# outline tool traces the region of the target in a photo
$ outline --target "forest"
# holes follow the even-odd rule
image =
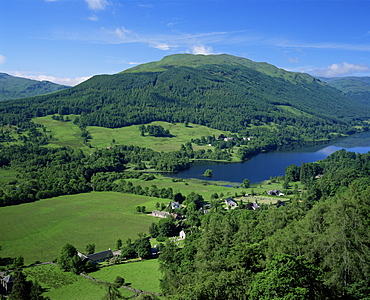
[[[285,178],[291,184],[298,180],[305,183],[306,190],[302,195],[293,196],[289,204],[278,206],[262,206],[257,210],[247,209],[240,207],[226,211],[213,201],[209,213],[187,212],[188,221],[185,222],[187,237],[183,248],[178,248],[172,243],[167,243],[159,258],[164,277],[161,283],[162,290],[171,299],[342,299],[367,299],[370,292],[369,271],[369,257],[370,250],[368,226],[369,226],[370,182],[370,155],[347,152],[343,150],[330,155],[327,159],[314,163],[288,166]]]

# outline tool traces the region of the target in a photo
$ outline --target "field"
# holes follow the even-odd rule
[[[108,128],[93,126],[88,126],[87,130],[90,134],[92,138],[89,142],[93,147],[104,148],[112,145],[112,140],[115,139],[115,144],[128,145],[133,145],[143,147],[150,148],[156,151],[175,151],[180,149],[181,144],[188,142],[193,138],[200,138],[203,136],[217,136],[222,133],[227,135],[230,132],[224,132],[204,126],[193,124],[189,124],[186,128],[183,123],[174,124],[158,121],[150,123],[150,125],[160,125],[169,130],[173,137],[157,137],[147,136],[141,137],[139,129],[139,125],[135,125],[119,128],[112,129]],[[53,138],[48,146],[50,147],[67,146],[74,148],[81,148],[87,150],[87,146],[83,145],[79,127],[71,122],[64,122],[53,120],[50,116],[33,118],[34,122],[45,126],[47,132],[53,136]],[[193,145],[194,149],[208,149],[208,146],[199,146]],[[72,120],[76,117],[73,115],[67,116]]]
[[[42,295],[50,297],[50,299],[67,300],[71,299],[86,300],[101,300],[106,293],[106,286],[102,283],[97,283],[81,276],[76,275],[69,272],[62,272],[59,267],[55,265],[49,264],[50,265],[35,266],[24,270],[28,280],[35,280],[47,291]],[[159,268],[158,260],[153,259],[111,266],[103,268],[96,272],[87,275],[105,282],[113,283],[117,276],[121,276],[130,287],[144,291],[160,293],[159,282],[161,275]],[[123,297],[130,297],[134,293],[124,288],[120,288],[119,290]]]
[[[125,279],[125,282],[131,284],[130,286],[136,289],[153,292],[160,293],[159,280],[161,278],[161,274],[159,270],[159,264],[157,259],[153,259],[151,260],[146,260],[112,266],[100,269],[99,271],[88,274],[91,276],[100,280],[108,282],[113,283],[116,277],[120,276]]]
[[[135,213],[136,205],[146,206],[147,211],[154,210],[156,201],[168,203],[168,200],[110,192],[94,192],[90,193],[58,197],[20,205],[0,208],[0,218],[4,228],[0,232],[0,239],[2,248],[1,257],[16,257],[22,255],[25,259],[26,264],[32,263],[37,260],[45,262],[56,258],[61,247],[66,243],[72,244],[82,252],[87,244],[92,243],[96,244],[96,251],[102,251],[110,248],[114,248],[116,240],[120,237],[124,242],[127,238],[136,239],[139,232],[148,233],[148,229],[151,223],[158,220],[148,215]]]
[[[36,280],[47,292],[43,294],[53,300],[55,299],[62,300],[76,299],[83,300],[95,300],[102,299],[106,292],[105,287],[102,285],[94,283],[88,279],[69,272],[62,272],[58,266],[54,265],[45,265],[29,268],[24,270],[28,280]]]

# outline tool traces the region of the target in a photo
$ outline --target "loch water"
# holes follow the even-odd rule
[[[300,166],[303,162],[307,163],[324,159],[334,152],[343,149],[349,151],[361,153],[366,153],[370,151],[370,132],[369,132],[354,135],[323,145],[313,147],[297,149],[293,151],[281,151],[262,153],[243,163],[222,163],[200,162],[191,165],[189,169],[173,174],[168,175],[171,177],[178,178],[190,178],[205,179],[215,181],[224,181],[240,183],[246,178],[253,183],[257,183],[269,179],[272,175],[273,177],[283,175],[287,166],[294,164]],[[206,169],[211,169],[213,173],[212,177],[202,177],[203,174]]]

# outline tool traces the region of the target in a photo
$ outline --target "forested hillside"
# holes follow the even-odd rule
[[[184,247],[179,248],[173,243],[167,243],[160,258],[163,274],[162,289],[170,299],[303,299],[340,299],[367,300],[370,292],[369,278],[370,274],[369,214],[370,194],[370,155],[347,152],[343,150],[333,154],[321,162],[288,166],[285,177],[291,184],[298,180],[306,184],[306,190],[304,194],[293,196],[289,204],[281,205],[260,206],[257,210],[247,209],[241,205],[232,210],[226,211],[222,209],[219,202],[213,201],[209,213],[187,211],[187,220],[185,224],[187,234]]]
[[[264,63],[254,63],[246,59],[225,55],[214,56],[192,55],[174,55],[154,64],[154,69],[145,65],[114,75],[106,75],[96,76],[78,86],[52,94],[9,102],[5,102],[0,105],[0,124],[15,124],[28,121],[32,117],[54,114],[82,114],[79,121],[82,126],[93,125],[113,128],[136,124],[143,124],[158,120],[170,122],[189,122],[248,135],[260,131],[266,131],[266,136],[272,135],[291,140],[308,140],[329,139],[339,134],[353,133],[351,122],[360,120],[367,117],[370,109],[344,96],[337,90],[306,74],[286,72]]]
[[[15,77],[4,73],[0,73],[0,101],[22,98],[40,95],[64,89],[69,88],[68,86],[61,85],[57,84],[47,81],[38,81],[19,77]]]

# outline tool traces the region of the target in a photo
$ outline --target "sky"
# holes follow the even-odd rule
[[[266,62],[289,71],[303,72],[320,77],[355,76],[370,76],[370,0],[363,1],[276,0],[104,0],[0,0],[0,72],[16,76],[48,81],[73,86],[95,75],[104,74],[114,74],[140,64],[159,60],[168,55],[183,53],[214,55],[224,53],[246,58],[258,62]]]

